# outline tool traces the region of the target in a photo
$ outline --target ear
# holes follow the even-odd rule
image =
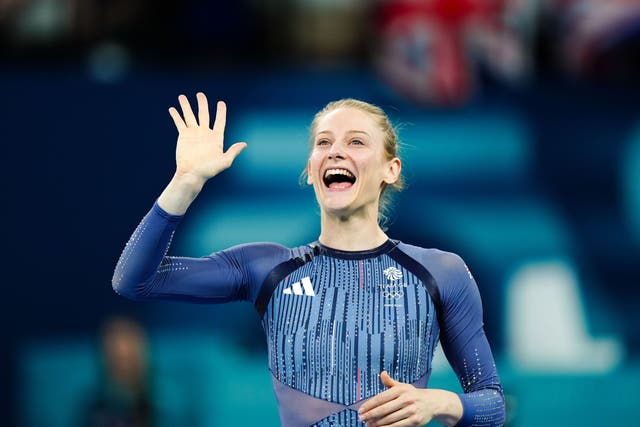
[[[311,185],[313,184],[313,180],[312,178],[310,161],[308,161],[307,164],[307,171],[306,169],[307,175],[307,184]]]
[[[384,175],[384,182],[389,185],[393,184],[399,179],[401,171],[401,160],[396,157],[388,162],[387,169]]]

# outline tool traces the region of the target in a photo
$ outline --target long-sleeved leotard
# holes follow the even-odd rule
[[[505,417],[503,393],[483,327],[481,302],[476,283],[458,255],[433,249],[425,249],[390,240],[374,250],[349,252],[328,248],[318,243],[294,248],[268,243],[240,245],[202,258],[171,257],[166,255],[172,237],[181,217],[168,215],[156,203],[139,225],[126,246],[115,269],[113,287],[117,293],[135,300],[165,299],[212,303],[243,300],[252,302],[260,315],[268,344],[269,366],[283,426],[360,426],[357,410],[365,400],[385,390],[378,376],[385,369],[395,380],[421,387],[427,387],[434,352],[438,339],[464,390],[459,396],[463,406],[463,416],[458,426],[502,426]]]

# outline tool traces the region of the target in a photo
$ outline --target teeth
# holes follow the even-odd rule
[[[348,170],[342,169],[330,169],[325,172],[325,178],[331,175],[344,175],[351,178],[354,178],[353,174],[351,174]]]

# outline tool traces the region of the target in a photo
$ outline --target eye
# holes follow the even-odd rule
[[[357,139],[353,139],[352,141],[351,139],[351,144],[354,145],[364,145],[364,144],[361,140]]]
[[[321,146],[329,145],[331,143],[326,139],[321,139],[316,142],[316,145]]]

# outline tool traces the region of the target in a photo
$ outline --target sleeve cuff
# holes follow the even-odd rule
[[[168,213],[160,207],[157,201],[158,200],[156,200],[153,206],[153,211],[157,214],[169,221],[172,222],[178,222],[185,216],[183,215],[173,215]]]
[[[461,418],[455,426],[456,427],[462,427],[471,426],[473,422],[474,417],[473,410],[473,405],[468,395],[464,393],[459,393],[458,396],[462,404],[463,410],[463,414]]]

